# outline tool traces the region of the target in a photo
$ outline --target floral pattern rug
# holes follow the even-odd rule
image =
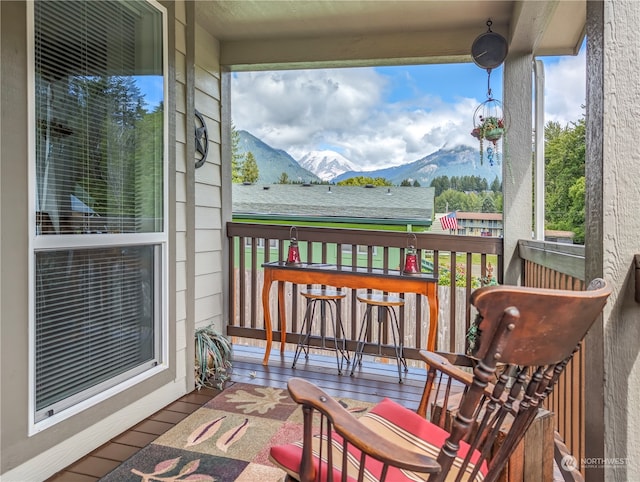
[[[283,481],[285,473],[268,460],[270,446],[299,440],[302,436],[302,409],[289,396],[287,390],[248,384],[236,383],[231,386],[100,480],[104,482],[225,482],[229,481],[250,482]],[[365,413],[374,404],[341,398],[340,403],[357,416]]]

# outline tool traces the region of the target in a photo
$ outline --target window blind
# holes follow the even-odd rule
[[[35,303],[35,395],[36,421],[45,418],[159,363],[161,333],[162,257],[166,244],[165,219],[164,107],[163,14],[153,3],[141,1],[36,1],[34,5],[34,33],[36,149],[34,194],[35,202],[34,283]]]
[[[157,232],[162,229],[162,206],[157,201],[162,199],[162,165],[156,162],[162,155],[162,41],[159,12],[145,2],[54,2],[38,1],[35,8],[36,52],[36,112],[38,139],[36,207],[39,233],[45,234]]]
[[[92,387],[99,387],[106,381],[132,370],[139,372],[154,365],[156,352],[154,288],[156,273],[154,262],[156,248],[152,246],[137,247],[57,251],[37,253],[36,344],[36,410],[53,410],[62,401]]]

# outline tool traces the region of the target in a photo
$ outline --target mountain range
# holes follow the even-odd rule
[[[238,148],[240,154],[252,152],[256,160],[259,171],[259,183],[277,183],[284,172],[292,182],[338,182],[352,177],[363,176],[375,178],[380,177],[385,178],[395,185],[399,185],[403,180],[416,181],[423,186],[429,186],[433,179],[440,176],[459,177],[471,175],[485,178],[490,184],[496,177],[502,179],[502,170],[500,166],[490,166],[486,159],[481,166],[479,150],[466,146],[459,146],[439,150],[413,162],[398,166],[370,171],[357,170],[354,164],[339,153],[327,150],[310,152],[297,161],[285,151],[273,148],[248,132],[243,130],[238,131],[240,140]]]

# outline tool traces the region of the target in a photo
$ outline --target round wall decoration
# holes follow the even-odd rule
[[[201,167],[205,162],[207,158],[209,145],[208,138],[208,132],[204,117],[195,109],[195,168]]]

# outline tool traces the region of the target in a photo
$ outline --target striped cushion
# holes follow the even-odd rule
[[[424,419],[415,413],[388,399],[385,399],[365,415],[360,418],[360,422],[386,439],[415,451],[429,455],[435,459],[448,436],[446,431]],[[299,465],[302,453],[302,441],[291,444],[272,447],[270,451],[270,459],[294,478],[298,478]],[[389,467],[386,480],[395,482],[427,480],[429,474],[420,474]],[[340,471],[342,460],[342,438],[334,433],[332,442],[334,473],[334,480],[340,480]],[[348,480],[356,481],[359,467],[360,451],[352,446],[349,446]],[[454,482],[469,448],[468,444],[461,441],[458,455],[446,480]],[[367,457],[364,481],[377,482],[382,466],[379,461]],[[477,461],[479,455],[476,450],[464,472],[468,475],[462,477],[463,482],[470,480],[469,475],[474,469],[473,463]],[[315,436],[314,441],[314,453],[316,468],[320,451],[320,436]],[[482,481],[487,472],[487,464],[483,462],[479,471],[473,481]],[[323,440],[322,455],[324,464],[327,458],[326,440]],[[319,480],[327,480],[326,473]]]

